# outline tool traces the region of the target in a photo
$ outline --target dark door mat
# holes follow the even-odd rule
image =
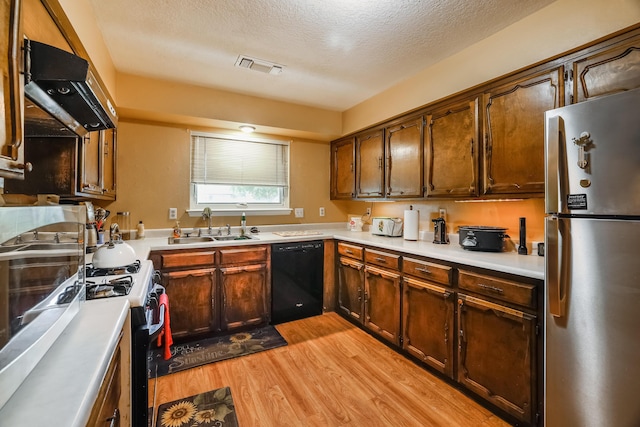
[[[206,426],[229,427],[238,427],[238,423],[236,415],[233,401],[229,387],[222,388],[159,405],[156,420],[156,427]]]
[[[235,333],[223,336],[209,338],[188,343],[172,345],[170,360],[164,360],[162,348],[150,350],[148,354],[149,377],[154,378],[210,363],[233,358],[287,345],[286,341],[272,325],[249,331]]]

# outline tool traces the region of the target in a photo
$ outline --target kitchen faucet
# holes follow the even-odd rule
[[[208,207],[207,207],[203,209],[202,218],[207,220],[208,226],[208,234],[211,235],[212,235],[211,216],[212,213],[210,208]]]

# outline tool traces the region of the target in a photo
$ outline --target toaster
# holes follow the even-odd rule
[[[400,218],[376,217],[372,218],[371,231],[372,234],[377,235],[393,237],[397,237],[402,236],[403,232],[403,220]]]

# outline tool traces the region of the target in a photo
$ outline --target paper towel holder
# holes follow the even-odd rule
[[[409,210],[405,210],[404,221],[404,240],[417,241],[419,238],[419,211],[413,209],[413,205],[409,205]]]

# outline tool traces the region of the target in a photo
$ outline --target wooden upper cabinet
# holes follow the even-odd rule
[[[331,147],[331,180],[330,199],[350,199],[355,197],[355,147],[354,138],[352,137],[332,142]]]
[[[484,117],[483,190],[484,194],[544,194],[544,112],[564,105],[564,95],[563,66],[555,69],[523,77],[504,85],[487,90],[483,95]]]
[[[381,129],[362,134],[356,137],[356,185],[357,197],[362,198],[382,198],[385,196],[384,185],[385,178],[384,167],[384,131]]]
[[[21,0],[8,0],[0,3],[0,14],[3,24],[0,28],[0,74],[2,78],[0,85],[0,114],[2,115],[0,125],[0,177],[23,179],[25,166],[23,135],[23,106],[24,102],[23,81],[20,64],[22,56],[21,51],[23,37],[21,27]]]
[[[84,193],[97,194],[102,194],[101,171],[101,167],[100,163],[101,157],[101,134],[98,130],[94,132],[90,132],[84,137],[80,139],[81,143],[81,153],[79,169],[81,178],[79,185],[79,191]]]
[[[573,62],[569,67],[571,102],[575,103],[584,101],[592,98],[640,87],[640,33],[624,41],[593,52]]]
[[[116,177],[117,155],[116,149],[117,147],[117,133],[116,129],[107,129],[102,132],[102,194],[108,198],[115,199],[116,197]]]
[[[420,116],[387,128],[386,133],[386,166],[385,171],[387,187],[386,196],[394,198],[422,197],[423,193],[423,118]]]
[[[479,106],[479,97],[456,103],[436,110],[427,116],[427,136],[425,161],[426,183],[425,194],[427,198],[444,197],[478,196],[478,149],[480,137]]]

